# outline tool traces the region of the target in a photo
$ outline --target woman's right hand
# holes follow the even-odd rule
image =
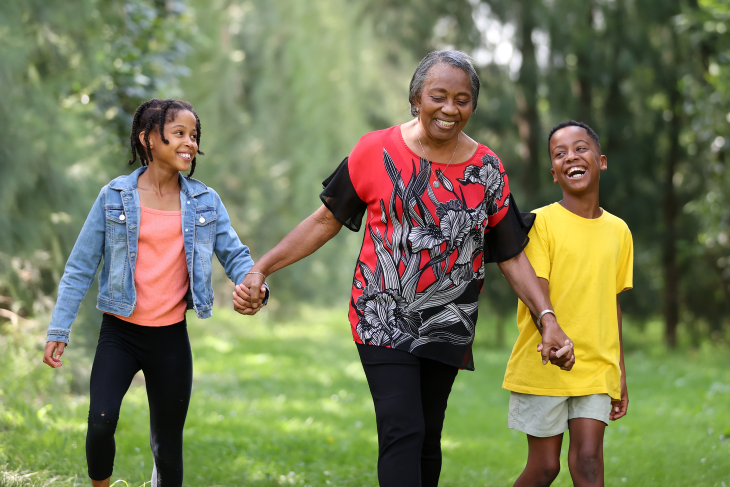
[[[67,343],[55,341],[47,341],[44,352],[43,362],[50,366],[52,368],[57,368],[63,365],[60,359],[62,354],[63,354]]]
[[[233,302],[235,310],[241,314],[250,315],[254,314],[262,308],[261,301],[265,291],[260,291],[264,281],[264,277],[261,273],[269,276],[274,272],[302,259],[313,253],[337,234],[343,225],[335,218],[333,214],[326,206],[322,206],[286,235],[277,245],[258,260],[242,283],[237,285]],[[245,307],[249,302],[252,307]]]
[[[259,274],[248,274],[241,284],[236,285],[233,295],[233,302],[234,310],[243,315],[255,315],[262,307],[262,301],[266,293],[266,288],[264,285],[264,277]]]

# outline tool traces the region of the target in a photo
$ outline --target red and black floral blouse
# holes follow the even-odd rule
[[[390,347],[473,371],[472,346],[477,318],[478,298],[483,283],[485,262],[501,262],[518,255],[528,243],[527,228],[510,194],[507,176],[499,159],[489,148],[480,144],[474,155],[466,162],[449,165],[429,162],[410,150],[402,137],[400,125],[364,135],[349,155],[325,182],[320,198],[338,220],[353,231],[358,231],[366,209],[368,214],[365,234],[354,275],[349,314],[354,340],[359,343]]]

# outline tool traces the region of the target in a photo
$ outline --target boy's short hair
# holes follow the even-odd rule
[[[582,128],[587,132],[591,139],[595,142],[599,149],[599,152],[601,152],[601,146],[598,135],[596,133],[591,127],[584,123],[573,120],[566,120],[553,127],[549,134],[548,139],[548,150],[549,150],[551,138],[557,131],[570,126],[574,126]]]

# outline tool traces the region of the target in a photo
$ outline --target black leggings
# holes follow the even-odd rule
[[[183,442],[182,434],[190,399],[192,383],[192,357],[185,320],[169,326],[155,327],[141,326],[126,322],[108,314],[104,314],[90,380],[90,390],[91,394],[86,449],[89,476],[93,480],[104,480],[112,475],[115,452],[114,434],[117,426],[121,404],[135,374],[140,370],[144,372],[150,412],[150,442],[157,474],[156,484],[166,486],[181,486],[183,478],[182,446]]]
[[[356,344],[375,405],[379,447],[378,468],[378,479],[381,487],[434,487],[438,485],[442,461],[440,440],[448,397],[459,368],[432,360],[421,358],[406,352],[384,347]]]

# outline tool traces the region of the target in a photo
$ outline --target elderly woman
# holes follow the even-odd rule
[[[313,253],[338,233],[342,225],[357,232],[367,210],[366,229],[354,276],[349,311],[352,331],[374,402],[379,443],[378,475],[381,486],[414,487],[437,486],[441,467],[440,439],[448,397],[459,369],[474,370],[472,348],[485,263],[496,262],[512,287],[535,316],[543,338],[542,357],[568,371],[574,362],[571,345],[556,320],[547,297],[542,293],[534,271],[522,250],[528,242],[527,231],[511,195],[505,171],[497,155],[462,132],[477,105],[480,81],[468,55],[458,51],[438,51],[428,54],[418,66],[411,81],[409,98],[413,121],[365,135],[328,179],[320,196],[323,204],[256,263],[234,295],[234,306],[241,314],[253,314],[260,308],[259,290],[266,276]],[[560,347],[571,352],[557,358]]]

